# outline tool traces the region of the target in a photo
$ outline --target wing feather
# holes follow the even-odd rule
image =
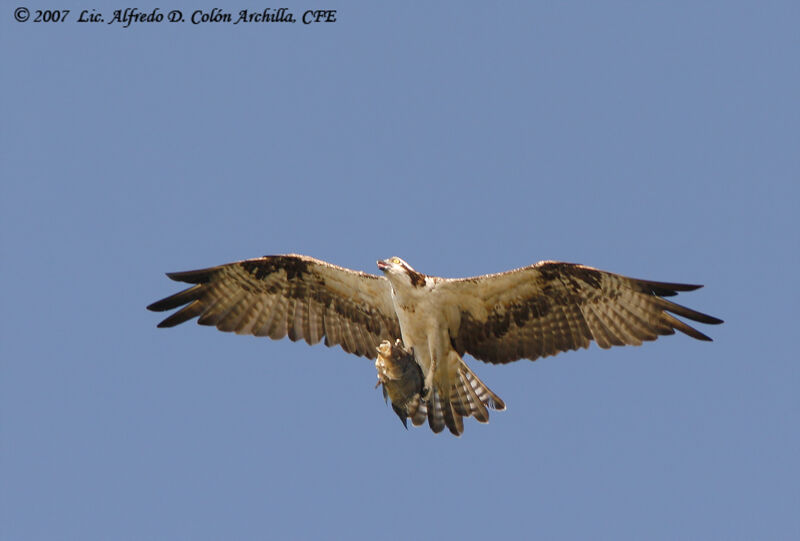
[[[159,325],[163,327],[171,327],[192,319],[202,314],[205,308],[202,302],[194,300],[187,305],[162,321]]]
[[[242,317],[233,331],[237,334],[253,334],[253,328],[259,316],[263,310],[263,306],[259,299],[255,298],[244,311]]]
[[[614,336],[607,326],[602,315],[597,312],[594,306],[587,306],[583,314],[587,322],[591,335],[595,340],[600,348],[607,349],[615,345],[622,345],[614,343]]]
[[[306,256],[291,254],[257,258],[194,271],[167,273],[171,279],[192,284],[189,288],[151,304],[148,309],[155,311],[179,310],[163,320],[158,327],[171,327],[197,317],[200,324],[216,326],[220,330],[280,339],[287,336],[294,341],[303,339],[310,344],[317,344],[324,338],[327,346],[339,345],[347,352],[375,359],[377,346],[383,339],[394,340],[400,337],[399,325],[391,300],[390,286],[385,278],[340,267]]]
[[[252,335],[260,337],[268,337],[271,324],[276,312],[273,308],[278,299],[264,296],[260,299],[262,306],[261,311],[258,315],[252,327]]]
[[[460,316],[450,323],[450,335],[453,346],[459,354],[469,353],[477,359],[493,363],[506,363],[523,358],[534,359],[586,347],[593,339],[602,349],[615,345],[637,345],[679,331],[700,341],[711,339],[671,314],[706,324],[717,324],[723,321],[664,299],[680,292],[696,290],[700,285],[659,282],[635,279],[576,264],[546,261],[527,267],[493,275],[455,280],[442,280],[438,286],[460,310]]]
[[[277,298],[273,309],[275,312],[269,328],[268,335],[271,339],[281,339],[285,337],[287,333],[286,324],[286,317],[288,309],[288,305],[291,299],[286,296],[284,291],[281,291]]]
[[[237,327],[254,299],[246,296],[244,292],[238,292],[235,297],[237,300],[229,305],[228,309],[216,324],[217,328],[225,332],[233,332]]]
[[[607,320],[611,322],[614,333],[619,341],[619,345],[641,345],[641,341],[636,334],[627,318],[623,315],[619,304],[613,303],[604,304],[604,314]]]
[[[309,333],[306,337],[306,341],[310,344],[315,344],[319,342],[324,335],[324,331],[323,312],[320,305],[312,299],[308,299],[309,329]]]
[[[658,335],[647,322],[647,316],[639,306],[633,305],[628,306],[620,304],[617,308],[618,310],[626,320],[637,338],[643,341],[651,341],[656,339]]]

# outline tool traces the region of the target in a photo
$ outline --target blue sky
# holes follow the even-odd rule
[[[797,539],[800,535],[800,441],[796,325],[800,175],[800,40],[797,3],[527,3],[394,6],[340,1],[329,5],[290,4],[295,13],[317,7],[338,9],[337,23],[324,25],[79,25],[73,16],[97,5],[55,4],[72,10],[72,21],[56,24],[16,23],[11,3],[0,9],[0,50],[4,88],[0,109],[0,242],[4,308],[0,315],[0,536],[6,539],[437,538],[650,539]],[[678,301],[727,321],[720,327],[701,326],[713,344],[675,335],[637,348],[596,348],[502,367],[467,361],[509,407],[484,426],[469,419],[463,438],[402,427],[380,395],[372,362],[323,347],[231,335],[191,324],[163,331],[144,306],[179,289],[163,272],[194,269],[266,254],[306,253],[348,267],[376,273],[375,260],[397,254],[424,273],[455,277],[501,271],[549,258],[577,262],[636,277],[707,285]],[[200,1],[139,6],[190,11],[215,5]],[[234,9],[273,7],[238,3]]]

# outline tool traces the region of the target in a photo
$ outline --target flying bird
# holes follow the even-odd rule
[[[671,315],[678,315],[703,324],[719,324],[723,321],[664,299],[702,286],[635,279],[577,264],[547,261],[510,271],[468,278],[452,279],[423,275],[397,256],[376,262],[383,277],[340,267],[308,256],[293,254],[266,256],[193,271],[167,273],[169,278],[194,285],[146,307],[154,312],[180,308],[157,325],[168,328],[198,317],[198,324],[215,326],[223,331],[297,341],[302,339],[311,344],[339,345],[346,352],[376,360],[379,382],[398,416],[419,426],[427,418],[430,429],[439,434],[446,426],[455,436],[464,432],[463,418],[471,416],[483,424],[489,420],[488,409],[505,410],[505,403],[481,381],[463,361],[465,353],[483,362],[502,364],[522,359],[532,360],[588,346],[593,339],[601,348],[639,344],[679,331],[697,340],[712,341],[709,337]]]

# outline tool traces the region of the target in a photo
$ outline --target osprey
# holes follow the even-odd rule
[[[461,279],[449,279],[424,275],[396,256],[376,263],[383,276],[350,270],[307,256],[293,254],[266,256],[199,270],[166,274],[170,279],[195,285],[146,307],[152,311],[165,311],[182,307],[157,325],[168,328],[197,317],[199,324],[216,326],[219,330],[280,339],[288,335],[291,340],[340,346],[348,353],[375,359],[379,380],[403,423],[408,416],[416,426],[427,420],[436,434],[446,427],[455,435],[463,433],[463,417],[471,416],[483,424],[489,420],[488,409],[504,410],[504,402],[474,374],[461,358],[466,354],[488,363],[506,363],[526,358],[531,360],[585,347],[593,340],[603,349],[616,345],[637,345],[679,331],[698,340],[711,341],[709,337],[674,317],[672,313],[705,324],[719,324],[723,321],[664,299],[702,286],[634,279],[577,264],[548,261],[501,273]]]

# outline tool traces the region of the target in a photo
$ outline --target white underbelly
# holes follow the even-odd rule
[[[403,342],[406,348],[413,348],[416,359],[426,377],[426,381],[430,384],[431,368],[435,366],[435,371],[439,372],[440,362],[445,362],[452,348],[446,319],[437,302],[436,291],[427,290],[418,292],[409,292],[408,296],[399,298],[393,289],[392,297],[399,323]]]
[[[441,324],[436,318],[428,317],[420,317],[415,313],[398,315],[403,342],[406,348],[413,348],[417,362],[426,376],[430,372],[432,361],[439,356],[442,349],[440,342],[441,336]]]

